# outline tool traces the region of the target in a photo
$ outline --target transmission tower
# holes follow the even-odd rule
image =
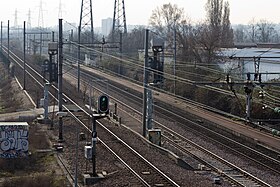
[[[92,0],[82,0],[80,18],[79,28],[81,35],[81,36],[83,35],[87,37],[81,37],[81,43],[90,43],[92,44],[94,40],[93,23],[92,5]]]
[[[15,12],[14,17],[15,15],[14,24],[14,28],[17,28],[18,26],[18,12],[16,8]]]
[[[113,27],[112,31],[113,39],[115,34],[116,33],[125,33],[126,35],[127,31],[126,18],[125,11],[125,7],[124,0],[115,0],[114,7],[113,23]]]
[[[42,0],[40,1],[39,10],[38,23],[38,27],[41,28],[45,27],[44,26],[43,10],[43,5]]]
[[[28,15],[27,28],[27,29],[31,29],[31,11],[29,8]]]
[[[62,18],[63,17],[62,12],[62,5],[61,0],[59,2],[59,7],[58,18]]]

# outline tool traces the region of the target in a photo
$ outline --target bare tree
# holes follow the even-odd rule
[[[247,37],[246,38],[245,27],[244,25],[238,25],[234,31],[234,40],[237,42],[241,43],[245,42]]]
[[[156,8],[153,12],[150,18],[150,25],[155,29],[153,30],[161,36],[165,38],[166,42],[166,48],[173,49],[174,49],[174,42],[176,37],[177,49],[178,49],[177,53],[178,57],[179,57],[185,60],[190,60],[192,59],[190,51],[191,51],[190,46],[190,38],[193,27],[191,19],[185,16],[185,13],[183,8],[179,8],[177,5],[173,5],[169,3],[170,4],[165,4],[160,7]]]
[[[248,35],[250,39],[250,43],[251,42],[255,43],[256,41],[257,26],[256,25],[255,19],[253,18],[249,23],[248,27],[249,27],[248,31]]]
[[[233,28],[232,30],[230,20],[229,18],[230,14],[230,10],[229,3],[226,1],[224,4],[223,15],[221,29],[221,46],[224,47],[229,47],[233,46]]]
[[[137,55],[139,49],[143,49],[144,44],[145,28],[143,27],[137,27],[139,28],[134,28],[131,32],[127,33],[123,40],[123,52],[127,54],[135,55],[135,54]]]
[[[230,9],[228,1],[227,0],[224,4],[223,0],[208,0],[206,4],[207,18],[207,23],[210,27],[211,36],[215,41],[216,39],[216,44],[220,46],[217,47],[228,47],[232,46],[233,42],[233,32],[229,18],[230,14]]]
[[[223,4],[223,0],[209,0],[206,4],[207,17],[206,22],[198,25],[196,27],[193,31],[193,36],[191,41],[193,53],[196,57],[197,60],[201,63],[213,63],[215,58],[217,58],[216,53],[221,47],[229,47],[233,46],[233,30],[232,30],[229,18],[230,12],[228,1]]]
[[[210,25],[203,23],[196,26],[192,33],[192,37],[190,41],[192,52],[198,62],[208,64],[212,63],[215,58],[215,52],[220,48],[218,43],[217,36],[216,34],[213,38],[212,28]]]
[[[222,20],[223,16],[223,0],[208,0],[206,4],[207,20],[212,30],[217,33],[216,36],[219,36],[221,31]]]
[[[258,33],[257,31],[259,42],[263,42],[265,43],[270,42],[272,41],[272,37],[275,32],[274,25],[274,24],[268,21],[263,19],[264,20],[261,20],[256,24]]]
[[[154,9],[150,18],[150,25],[154,28],[157,33],[163,36],[169,36],[172,31],[174,27],[174,22],[177,23],[181,23],[179,22],[185,21],[184,13],[184,9],[182,8],[180,8],[176,5],[172,5],[170,2],[169,4],[165,4],[160,7],[157,7],[155,10]]]
[[[157,7],[155,10],[154,9],[150,18],[150,24],[154,29],[155,32],[166,39],[167,45],[167,47],[172,48],[172,46],[174,38],[174,34],[175,28],[177,33],[180,37],[184,37],[184,33],[180,33],[185,30],[183,29],[186,23],[187,23],[186,19],[184,15],[184,9],[180,8],[176,5],[172,5],[170,2],[169,4],[165,4],[160,7]],[[182,41],[183,40],[178,40],[178,42]]]
[[[186,19],[186,20],[181,22],[181,23],[176,25],[175,30],[176,28],[176,34],[177,42],[179,45],[181,50],[179,50],[179,54],[183,60],[193,61],[194,60],[192,55],[191,45],[192,33],[194,28],[192,24],[190,19]]]
[[[184,59],[191,60],[195,60],[201,62],[212,63],[215,55],[215,52],[222,47],[229,47],[233,45],[233,32],[229,18],[230,10],[229,3],[222,0],[209,0],[206,4],[207,18],[205,23],[198,24],[196,26],[192,24],[190,19],[187,19],[184,15],[184,10],[176,5],[169,4],[165,4],[161,7],[154,10],[150,19],[150,23],[151,25],[157,33],[166,38],[169,48],[172,48],[174,39],[174,31],[176,31],[177,41],[179,47],[180,45],[180,51]],[[195,56],[195,59],[191,58]]]

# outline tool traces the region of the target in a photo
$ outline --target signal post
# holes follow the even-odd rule
[[[91,115],[92,123],[92,139],[91,146],[85,146],[85,157],[92,160],[92,175],[85,174],[84,177],[84,181],[85,185],[88,185],[96,183],[96,182],[104,177],[97,174],[96,171],[96,147],[97,137],[96,124],[96,120],[101,119],[106,117],[109,112],[109,97],[106,95],[100,95],[97,102],[97,111]]]

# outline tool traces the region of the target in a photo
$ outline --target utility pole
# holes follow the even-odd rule
[[[146,130],[147,131],[146,117],[147,111],[147,95],[148,73],[148,69],[147,71],[148,66],[148,62],[149,58],[148,54],[149,40],[149,31],[147,28],[145,31],[145,39],[144,48],[145,52],[144,61],[144,74],[143,85],[144,89],[143,98],[143,117],[142,121],[143,125],[143,135],[145,138],[147,134]]]
[[[120,54],[120,60],[121,58],[118,69],[118,74],[121,75],[121,68],[122,58],[122,54],[123,50],[122,52],[123,38],[123,34],[121,31],[120,36],[120,46],[119,50]]]
[[[40,33],[40,58],[42,55],[42,33]]]
[[[48,107],[49,99],[49,95],[48,90],[49,92],[50,83],[45,83],[44,88],[44,119],[45,121],[49,119],[48,116]]]
[[[24,78],[23,82],[24,80],[23,85],[23,90],[26,90],[26,22],[24,21],[23,36],[23,57],[24,67],[24,71],[23,80]]]
[[[174,19],[174,70],[173,68],[174,74],[174,95],[176,95],[176,69],[177,53],[177,40],[176,42],[177,38],[176,25],[175,26],[176,22]]]
[[[62,19],[59,19],[59,36],[58,53],[59,58],[58,61],[58,98],[59,112],[62,112],[62,81],[63,75],[62,76],[63,53],[62,55],[63,49],[63,42],[62,23]],[[63,125],[62,116],[59,116],[59,140],[57,140],[63,142]]]
[[[92,173],[93,177],[96,176],[96,146],[97,138],[96,123],[96,118],[93,114],[92,119],[92,165],[93,163]]]
[[[79,145],[78,140],[79,136],[78,132],[79,134],[79,125],[77,125],[76,130],[76,143],[75,158],[75,172],[74,183],[74,187],[78,187],[78,151]]]
[[[147,91],[147,112],[146,117],[147,115],[146,119],[147,117],[146,121],[147,121],[146,123],[148,131],[149,130],[153,128],[152,120],[153,118],[153,100],[152,91],[150,87],[150,85]]]
[[[78,63],[77,61],[78,65],[78,71],[77,69],[78,73],[78,80],[77,78],[78,83],[76,84],[78,84],[77,88],[78,86],[78,92],[80,92],[80,52],[81,38],[81,28],[82,27],[78,26]]]
[[[10,36],[9,31],[10,33],[9,23],[9,19],[8,22],[8,26],[7,30],[8,40],[8,62],[10,62]]]
[[[1,20],[1,51],[2,53],[3,43],[3,22]]]

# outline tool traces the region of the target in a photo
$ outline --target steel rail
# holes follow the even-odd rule
[[[123,145],[124,145],[142,160],[155,170],[162,176],[167,179],[170,183],[175,186],[179,186],[178,184],[166,175],[155,166],[146,159],[140,154],[122,140],[118,137],[101,123],[102,122],[97,121],[97,122],[100,126],[111,134],[120,141],[121,141]],[[64,105],[63,104],[63,108],[65,108],[70,115],[80,124],[85,128],[91,133],[92,131],[72,112]],[[125,165],[141,182],[142,183],[147,186],[150,186],[142,177],[138,175],[136,171],[135,171],[130,167],[126,164]],[[69,97],[65,94],[62,95],[75,105],[87,115],[90,116],[92,115],[90,114],[81,107]],[[32,79],[33,79],[42,87],[44,86],[27,70],[28,75],[30,75]],[[39,76],[42,78],[43,78],[40,74],[35,71],[31,66],[27,65],[27,67],[28,67]],[[97,139],[109,150],[108,148],[109,146],[99,138]],[[18,63],[18,64],[22,69],[22,65],[13,57],[11,57],[14,61]],[[16,54],[12,53],[12,55],[16,57],[19,61],[23,62],[22,61]],[[57,99],[53,94],[49,92],[49,93],[53,98],[57,100]],[[114,155],[118,158],[120,158],[115,152]],[[123,163],[126,163],[122,160],[119,160]],[[56,89],[57,89],[53,84],[52,86]],[[73,176],[70,175],[72,179],[73,179]],[[113,153],[112,149],[110,152]],[[60,160],[62,162],[63,162],[61,158]],[[65,166],[64,162],[63,165]]]
[[[184,140],[184,142],[188,143],[188,149],[180,145],[173,140],[164,135],[162,136],[169,141],[167,142],[170,143],[175,147],[186,154],[188,154],[195,158],[195,159],[200,161],[202,163],[211,168],[223,177],[225,177],[234,183],[240,186],[247,186],[246,183],[251,183],[250,186],[259,186],[259,185],[267,187],[272,187],[272,186],[265,182],[254,176],[242,169],[231,163],[198,145],[188,140]],[[200,153],[193,149],[195,149],[201,151]],[[203,153],[207,155],[208,156],[202,155],[200,154]],[[190,143],[192,147],[192,148],[189,147]],[[257,183],[256,185],[253,183]],[[174,134],[171,135],[174,136]],[[175,140],[178,141],[178,139]],[[252,181],[247,181],[250,180]]]

